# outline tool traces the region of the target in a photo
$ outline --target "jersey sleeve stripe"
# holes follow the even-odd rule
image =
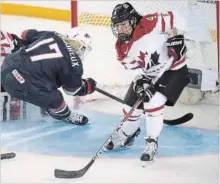
[[[172,12],[170,11],[168,11],[168,13],[170,16],[170,28],[173,29],[174,20],[174,16]]]
[[[162,12],[161,14],[161,20],[162,30],[160,31],[165,32],[165,22]]]

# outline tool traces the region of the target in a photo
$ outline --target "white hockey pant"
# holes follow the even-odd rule
[[[154,96],[152,98],[148,103],[144,103],[145,116],[146,122],[146,137],[150,137],[154,139],[157,139],[159,136],[163,128],[163,124],[164,116],[163,118],[164,106],[165,102],[166,104],[167,99],[165,96],[158,92],[156,92]]]

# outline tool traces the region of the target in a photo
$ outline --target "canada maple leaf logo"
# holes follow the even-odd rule
[[[140,51],[140,55],[138,56],[139,60],[139,65],[140,63],[141,67],[145,67],[145,56],[147,55],[147,51],[145,54],[144,52]]]
[[[139,65],[133,68],[131,68],[132,70],[140,68],[145,68],[146,64],[145,61],[145,57],[149,54],[147,52],[143,52],[141,50],[139,56],[137,56],[138,58],[138,60],[135,60],[131,61],[131,64],[139,63],[137,64]]]

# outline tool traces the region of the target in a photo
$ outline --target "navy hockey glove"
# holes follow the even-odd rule
[[[86,78],[88,79],[82,79],[83,84],[82,87],[84,94],[85,95],[86,95],[90,94],[94,92],[96,88],[96,83],[97,85],[96,81],[91,78]]]
[[[136,93],[138,97],[142,97],[144,98],[144,102],[149,102],[151,98],[152,98],[156,91],[155,90],[153,86],[151,85],[150,85],[152,80],[151,78],[143,75],[139,75],[135,77],[133,81],[134,82],[133,89]]]
[[[168,53],[169,57],[173,56],[174,58],[174,62],[178,61],[183,58],[184,58],[186,54],[187,48],[184,41],[184,36],[182,35],[179,35],[169,38],[168,39],[166,42],[166,45],[168,49]]]

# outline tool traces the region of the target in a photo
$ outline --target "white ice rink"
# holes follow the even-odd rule
[[[62,157],[16,152],[18,156],[14,159],[1,161],[1,183],[159,183],[163,184],[167,183],[186,183],[209,184],[215,184],[219,183],[219,154],[181,157],[158,158],[154,164],[146,168],[142,168],[138,159],[119,159],[115,158],[109,159],[100,157],[85,175],[85,176],[79,179],[71,179],[67,180],[61,179],[56,179],[53,174],[53,170],[57,168],[69,170],[76,170],[85,166],[91,158]],[[119,63],[117,63],[113,50],[115,40],[111,33],[111,29],[91,26],[87,26],[88,31],[92,35],[94,44],[93,51],[89,57],[90,61],[85,66],[85,76],[91,76],[97,80],[100,88],[104,85],[120,84],[122,85],[128,81],[127,77]],[[170,108],[166,109],[166,118],[175,118],[188,112],[193,112],[195,116],[193,120],[184,126],[198,127],[215,131],[219,131],[219,105],[210,105],[204,104],[187,106],[178,103],[176,107],[172,109]],[[23,30],[33,28],[40,30],[55,30],[62,33],[69,29],[70,23],[55,21],[50,21],[42,19],[35,19],[20,17],[1,15],[1,29],[6,30],[13,33],[20,34]],[[121,104],[110,100],[104,100],[100,102],[98,101],[92,103],[86,104],[86,107],[95,110],[111,113],[120,114]],[[68,103],[73,103],[70,97]],[[3,148],[2,152],[7,151]]]

